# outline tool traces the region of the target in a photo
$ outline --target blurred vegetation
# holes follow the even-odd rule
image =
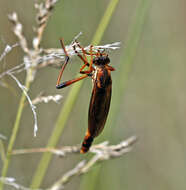
[[[185,128],[186,89],[185,64],[186,59],[185,52],[186,29],[185,22],[186,2],[182,0],[172,1],[152,1],[146,13],[145,21],[136,45],[129,71],[126,76],[122,73],[129,53],[130,41],[134,24],[141,22],[138,8],[141,2],[149,3],[149,0],[120,1],[101,40],[100,45],[117,41],[122,41],[121,49],[110,53],[111,64],[117,71],[112,72],[113,86],[112,103],[107,123],[103,132],[94,142],[97,143],[108,139],[112,145],[132,135],[139,135],[139,141],[133,151],[126,156],[97,165],[84,177],[76,177],[67,185],[65,189],[90,189],[105,189],[150,190],[166,190],[174,189],[185,190],[186,186],[185,180],[186,176]],[[63,36],[67,45],[81,30],[83,34],[79,40],[83,45],[88,45],[93,37],[103,15],[110,1],[106,0],[100,1],[73,0],[58,2],[46,28],[42,43],[43,47],[60,47],[59,38]],[[29,94],[33,98],[42,91],[51,94],[61,93],[63,97],[60,106],[54,103],[42,104],[37,107],[39,122],[39,129],[37,138],[33,138],[33,118],[30,108],[26,105],[21,119],[20,127],[14,148],[22,148],[45,147],[53,130],[61,108],[69,97],[70,87],[60,91],[55,89],[57,77],[59,70],[49,67],[38,72],[35,81],[31,86]],[[0,16],[0,52],[2,52],[6,44],[12,44],[18,41],[11,30],[12,25],[8,22],[7,14],[16,11],[24,28],[24,33],[31,45],[31,38],[34,34],[32,28],[35,24],[35,11],[33,1],[10,1],[0,0],[1,9]],[[66,124],[58,146],[79,144],[82,140],[87,126],[87,113],[92,87],[91,80],[86,80],[82,85],[80,92],[76,100],[69,118]],[[16,115],[21,93],[17,86],[8,76],[3,79],[10,88],[0,87],[0,121],[0,133],[7,136],[8,140],[4,141],[6,148],[11,134]],[[19,183],[29,186],[42,154],[29,155],[13,156],[9,168],[7,176],[15,177]],[[81,159],[90,155],[75,155],[65,158],[53,157],[42,184],[43,188],[48,187],[64,173],[70,169]],[[21,63],[23,54],[17,47],[0,64],[1,71],[5,70]],[[74,58],[64,74],[64,80],[74,78],[79,68],[79,59]],[[21,74],[17,76],[23,84],[25,75]],[[127,78],[127,84],[122,83],[125,78],[120,79],[120,75]],[[0,159],[0,171],[2,168],[2,163]],[[118,99],[119,95],[121,99],[118,106]],[[113,116],[115,109],[118,113]]]

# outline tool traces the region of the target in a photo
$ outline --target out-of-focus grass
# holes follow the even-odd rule
[[[109,130],[107,130],[107,134],[105,133],[99,138],[105,138],[106,135],[108,140],[110,138],[116,122],[119,109],[120,109],[122,98],[124,94],[132,64],[134,60],[138,46],[143,29],[147,14],[150,2],[152,1],[148,0],[141,0],[138,5],[136,11],[135,17],[132,21],[132,23],[129,30],[129,35],[128,40],[126,44],[126,48],[124,48],[123,56],[121,57],[120,66],[117,70],[119,74],[117,76],[114,80],[116,80],[118,85],[115,94],[114,102],[115,106],[113,107],[112,108],[111,112],[109,115],[109,119],[106,125],[109,126]],[[99,176],[100,170],[102,166],[100,165],[101,166],[96,166],[96,168],[87,175],[83,177],[82,182],[80,189],[83,190],[90,189],[88,190],[100,189],[97,187],[97,183]],[[104,180],[108,177],[104,176]],[[117,189],[120,187],[114,187]],[[105,174],[106,176],[106,171]]]
[[[7,150],[6,154],[6,158],[3,164],[2,175],[2,177],[6,177],[8,170],[9,165],[11,157],[11,156],[10,152],[11,153],[15,142],[20,125],[20,122],[24,107],[24,102],[25,104],[26,97],[24,92],[22,92],[21,98],[19,104],[17,113],[15,121],[12,132],[12,134],[9,141]],[[30,78],[31,73],[31,69],[29,73],[28,71],[25,81],[25,85],[26,89],[29,89],[31,83]],[[3,188],[3,184],[4,183],[0,182],[0,190]]]
[[[78,83],[79,84],[72,87],[67,99],[63,107],[62,108],[56,123],[55,127],[49,140],[48,143],[47,147],[55,147],[62,133],[67,120],[72,109],[79,92],[81,87],[83,83],[83,80]],[[94,45],[98,45],[108,25],[114,11],[119,1],[120,0],[111,0],[104,14],[93,38],[92,43]],[[42,182],[42,181],[44,177],[47,169],[52,156],[50,153],[44,153],[38,165],[38,167],[36,171],[32,181],[31,188],[38,188]]]

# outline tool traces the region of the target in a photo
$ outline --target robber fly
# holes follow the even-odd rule
[[[88,77],[92,77],[93,85],[92,95],[90,101],[88,117],[88,129],[84,138],[81,148],[80,153],[86,153],[89,149],[95,137],[97,137],[102,131],[104,127],[108,114],[111,100],[112,86],[111,71],[115,70],[114,68],[108,65],[110,62],[108,55],[104,53],[97,50],[97,52],[93,51],[93,46],[91,45],[88,53],[77,41],[73,46],[73,48],[78,57],[84,62],[83,66],[79,69],[82,76],[65,82],[60,83],[61,78],[64,70],[69,61],[69,57],[64,44],[63,39],[60,39],[61,45],[64,51],[65,55],[65,61],[62,67],[58,77],[56,88],[59,89],[63,88]],[[81,50],[82,54],[77,51],[76,46],[78,46]],[[90,60],[89,62],[86,55],[90,56]],[[88,67],[88,70],[84,70],[85,67]]]

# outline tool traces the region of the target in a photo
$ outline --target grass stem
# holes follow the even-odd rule
[[[9,142],[6,155],[6,158],[4,162],[1,176],[4,177],[6,177],[11,158],[11,154],[10,154],[12,151],[17,135],[20,125],[20,122],[24,107],[24,105],[26,97],[23,91],[21,97],[19,104],[18,110],[17,113],[16,118],[12,132]],[[26,77],[25,84],[26,89],[29,89],[31,83],[29,79],[30,79],[29,72],[28,73]],[[3,184],[4,183],[0,182],[0,190],[4,189],[3,188]]]

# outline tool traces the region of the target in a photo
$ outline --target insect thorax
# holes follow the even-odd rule
[[[110,60],[108,56],[98,56],[100,57],[95,57],[93,60],[93,64],[96,65],[105,65],[110,63]]]

